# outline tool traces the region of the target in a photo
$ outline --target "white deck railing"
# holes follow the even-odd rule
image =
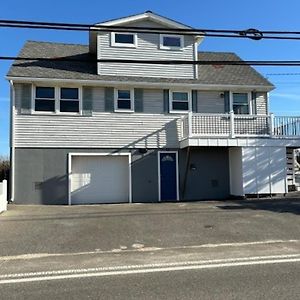
[[[0,182],[0,213],[7,210],[7,182],[6,180],[2,180],[4,181]]]
[[[272,114],[268,115],[236,115],[232,112],[228,114],[212,114],[190,113],[182,119],[182,135],[183,139],[190,137],[227,137],[231,138],[238,137],[300,137],[300,117],[276,117]]]

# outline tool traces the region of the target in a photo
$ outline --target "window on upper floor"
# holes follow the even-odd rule
[[[131,89],[115,89],[115,111],[124,112],[133,112],[134,110],[134,101],[133,90]]]
[[[60,112],[71,112],[78,113],[80,112],[79,103],[79,92],[78,88],[60,88]]]
[[[162,49],[175,50],[179,50],[183,48],[183,40],[184,42],[183,36],[177,35],[167,35],[161,34],[160,37],[160,48]]]
[[[249,93],[232,93],[232,109],[235,114],[249,114],[250,112],[250,107],[249,102],[250,104],[249,97]]]
[[[55,88],[53,87],[36,87],[35,92],[35,100],[34,98],[35,104],[34,102],[35,111],[46,112],[55,112]]]
[[[111,44],[112,46],[125,47],[132,47],[136,48],[137,46],[137,34],[135,33],[118,33],[112,32],[111,35]]]
[[[33,107],[35,112],[68,113],[80,113],[80,88],[62,87],[46,87],[36,86],[35,89],[34,105]]]
[[[184,112],[185,113],[189,111],[190,111],[191,105],[191,99],[190,92],[184,91],[170,91],[170,93],[169,97],[170,103],[169,108],[170,106],[170,112],[176,113],[180,113]]]

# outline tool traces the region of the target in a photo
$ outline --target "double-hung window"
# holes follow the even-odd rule
[[[115,111],[133,112],[134,110],[134,103],[133,90],[129,89],[116,89],[115,92]]]
[[[126,47],[136,48],[137,46],[137,34],[135,33],[120,33],[112,32],[111,35],[111,46]]]
[[[36,86],[35,89],[34,106],[34,110],[38,112],[45,112],[60,113],[58,112],[67,113],[80,113],[80,99],[79,88],[61,87],[44,87]]]
[[[36,87],[35,92],[35,100],[34,98],[35,103],[34,108],[35,106],[35,111],[44,112],[55,112],[55,88],[53,87]]]
[[[78,113],[80,112],[79,101],[79,92],[78,88],[60,88],[60,112],[67,112]]]
[[[175,50],[179,50],[183,48],[183,43],[184,39],[183,36],[175,35],[167,35],[161,34],[160,37],[160,48],[162,49]]]
[[[232,109],[235,114],[248,114],[250,113],[249,98],[249,94],[247,93],[232,93]]]
[[[190,92],[184,91],[170,91],[170,112],[188,112],[190,109]]]

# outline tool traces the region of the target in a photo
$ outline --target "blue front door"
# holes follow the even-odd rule
[[[163,201],[173,201],[177,200],[177,153],[171,152],[161,152],[159,153],[160,175],[160,200]]]

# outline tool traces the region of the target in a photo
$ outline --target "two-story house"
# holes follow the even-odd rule
[[[79,45],[28,41],[18,56],[33,59],[15,61],[7,75],[11,88],[11,132],[12,200],[18,203],[68,204],[179,201],[207,199],[224,199],[232,195],[287,193],[288,188],[287,153],[300,146],[299,136],[300,131],[299,118],[275,117],[269,112],[268,93],[275,87],[249,65],[208,65],[186,64],[176,65],[98,61],[105,59],[115,59],[211,61],[242,61],[235,53],[207,52],[197,51],[204,36],[186,34],[179,30],[192,28],[148,11],[141,14],[96,24],[90,32],[89,45]],[[33,58],[65,57],[71,61],[34,60]],[[129,32],[116,28],[130,27]],[[146,28],[158,28],[150,33]]]

